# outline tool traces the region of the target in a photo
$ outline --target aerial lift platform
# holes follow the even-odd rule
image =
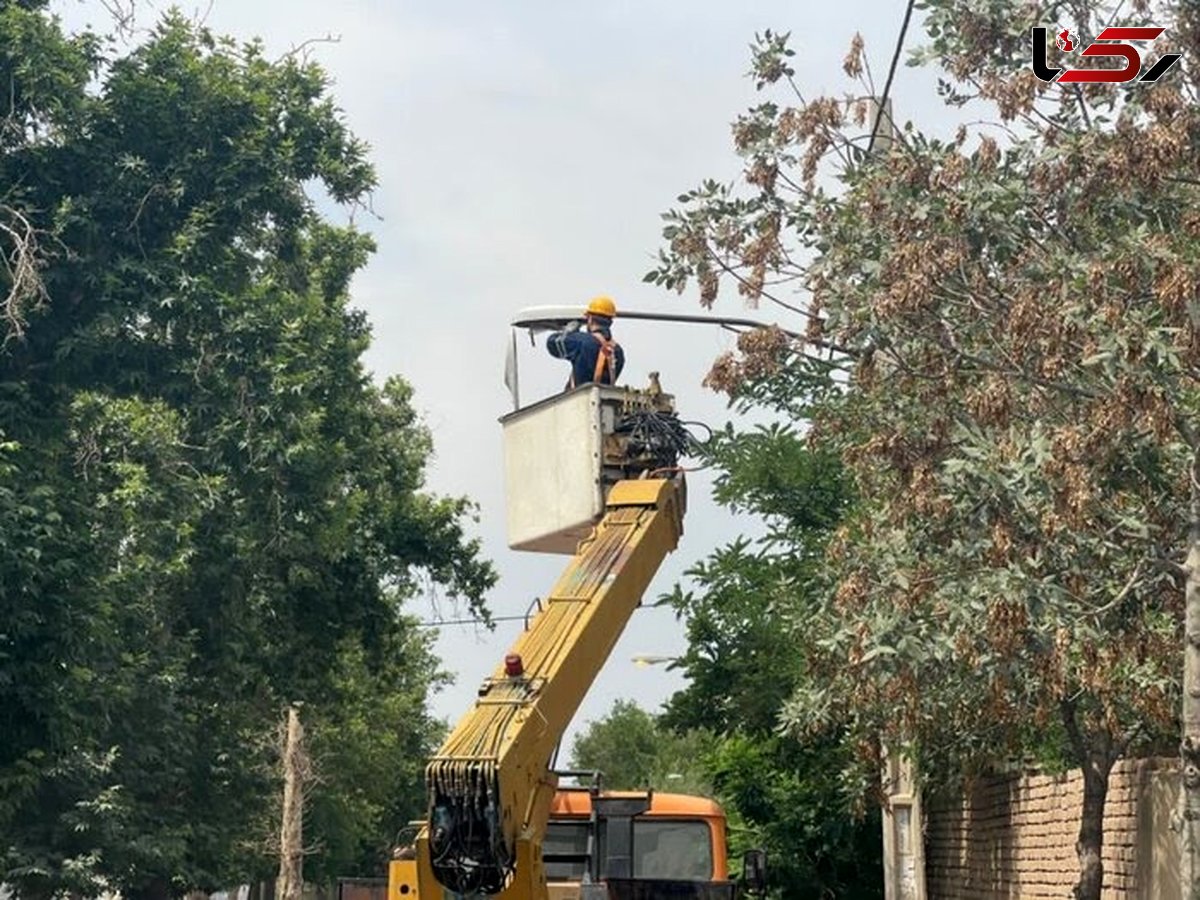
[[[590,789],[562,787],[551,763],[559,742],[661,564],[682,536],[686,502],[684,476],[678,462],[690,439],[674,414],[674,400],[655,385],[647,390],[589,384],[516,410],[502,419],[509,545],[515,549],[570,555],[565,570],[492,675],[483,682],[475,702],[427,765],[428,818],[419,824],[415,844],[389,864],[389,900],[494,896],[511,900],[653,900],[660,898],[735,898],[743,886],[728,879],[724,814],[712,800],[651,792],[604,792],[594,777]],[[763,856],[755,850],[746,856],[747,887],[761,888]]]

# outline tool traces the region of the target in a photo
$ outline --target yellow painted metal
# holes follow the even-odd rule
[[[540,610],[509,651],[522,657],[524,676],[508,678],[503,664],[485,681],[474,708],[465,715],[426,768],[429,784],[461,785],[480,772],[493,772],[498,782],[506,843],[516,849],[516,874],[511,884],[498,895],[503,900],[547,900],[549,895],[541,863],[541,845],[557,780],[548,767],[555,747],[620,636],[660,564],[675,547],[682,532],[685,496],[681,478],[618,481],[610,490],[604,517],[579,547]],[[427,831],[416,842],[420,900],[439,900],[443,895],[430,866]],[[409,871],[392,865],[397,877]],[[390,890],[389,900],[405,900]]]
[[[388,900],[414,900],[420,896],[418,890],[419,880],[417,860],[402,860],[394,859],[389,862],[388,883]]]

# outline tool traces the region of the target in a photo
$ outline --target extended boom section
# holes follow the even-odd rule
[[[555,747],[603,665],[664,558],[675,548],[682,531],[685,495],[682,477],[663,479],[636,479],[617,482],[608,494],[603,518],[577,551],[540,610],[495,673],[483,683],[474,707],[461,721],[426,769],[430,808],[425,840],[433,874],[448,890],[467,895],[544,896],[541,842],[557,782],[548,765]]]

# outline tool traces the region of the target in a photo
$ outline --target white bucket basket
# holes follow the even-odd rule
[[[610,439],[625,410],[647,406],[644,393],[628,388],[590,384],[553,396],[502,417],[508,543],[511,549],[574,555],[579,541],[586,538],[603,515],[607,490],[622,474],[611,466],[613,445]]]

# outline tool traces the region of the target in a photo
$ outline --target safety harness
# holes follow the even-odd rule
[[[603,383],[601,379],[605,371],[609,371],[609,384],[615,383],[615,372],[613,361],[617,343],[607,339],[601,334],[597,332],[588,332],[600,345],[592,380],[597,383]],[[573,368],[566,389],[570,390],[576,387],[575,374]]]

